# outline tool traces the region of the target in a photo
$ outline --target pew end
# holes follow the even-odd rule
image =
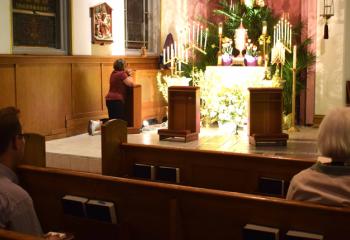
[[[25,144],[24,157],[21,163],[21,164],[25,164],[40,167],[46,167],[46,152],[45,137],[41,135],[34,133],[27,133],[23,135],[25,139]]]
[[[101,135],[102,157],[102,174],[105,175],[116,176],[120,176],[121,172],[121,160],[123,156],[120,145],[127,142],[127,124],[125,121],[118,119],[114,119],[108,121],[102,125],[101,130]]]

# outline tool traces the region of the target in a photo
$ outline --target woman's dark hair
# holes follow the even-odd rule
[[[125,67],[125,63],[123,59],[117,59],[114,63],[113,65],[114,69],[114,70],[119,71],[124,71]]]
[[[22,133],[22,128],[18,117],[19,111],[17,108],[13,107],[5,107],[7,108],[0,109],[0,156],[5,153],[11,141],[18,135]]]

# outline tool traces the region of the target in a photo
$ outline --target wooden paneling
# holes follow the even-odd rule
[[[129,67],[135,70],[144,69],[158,69],[158,57],[146,57],[148,58],[119,56],[107,57],[83,56],[30,56],[8,55],[0,55],[0,107],[14,105],[20,109],[22,122],[25,132],[35,132],[53,138],[76,134],[86,131],[86,126],[89,119],[97,119],[107,117],[107,111],[104,98],[108,91],[109,85],[109,76],[112,70],[112,66],[115,59],[122,58],[129,64]]]
[[[32,132],[39,133],[43,135],[53,135],[65,132],[65,117],[70,108],[70,82],[71,70],[69,64],[18,64],[16,68],[16,77],[17,106],[21,112],[21,117],[23,124],[23,128],[25,132]]]
[[[90,63],[86,64],[72,64],[72,92],[73,100],[72,98],[73,115],[92,112],[98,112],[102,111],[102,94],[101,73],[101,69],[100,64],[95,64]]]
[[[107,94],[109,90],[109,84],[111,72],[113,71],[113,64],[109,63],[111,64],[103,64],[102,67],[102,87],[103,105],[103,110],[107,112],[106,101],[105,102],[105,97]]]
[[[142,120],[150,119],[155,118],[160,122],[165,115],[166,117],[166,107],[167,105],[163,98],[161,93],[158,89],[157,83],[156,79],[159,72],[159,70],[136,70],[134,76],[136,83],[141,84],[142,88]]]
[[[15,72],[14,65],[0,65],[0,108],[10,106],[15,106],[16,102],[15,98]]]

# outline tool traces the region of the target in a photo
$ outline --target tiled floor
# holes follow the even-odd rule
[[[297,156],[309,159],[313,162],[317,156],[316,140],[317,134],[317,129],[311,128],[301,128],[300,132],[290,134],[290,139],[286,147],[256,147],[249,144],[246,132],[241,132],[237,135],[231,134],[218,129],[201,129],[199,140],[187,143],[174,140],[160,141],[156,130],[145,131],[140,134],[134,135],[128,135],[128,142],[133,143],[149,145],[165,146],[169,147],[206,150],[211,150],[228,152],[264,154],[264,155]],[[46,143],[47,159],[47,166],[51,167],[76,170],[97,173],[101,173],[101,135],[90,136],[86,134],[83,134],[67,138],[49,141]]]

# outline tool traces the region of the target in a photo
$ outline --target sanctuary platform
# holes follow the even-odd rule
[[[180,140],[175,140],[159,141],[159,137],[156,128],[145,131],[139,134],[132,135],[128,135],[128,143],[151,145],[162,146],[167,147],[217,151],[226,152],[250,154],[262,154],[267,156],[296,157],[306,159],[312,161],[316,161],[317,155],[316,139],[317,135],[317,129],[304,127],[300,132],[294,133],[290,133],[287,146],[261,146],[257,147],[249,144],[249,140],[246,132],[242,131],[236,135],[229,133],[217,128],[202,128],[197,141],[185,143]],[[75,136],[46,142],[46,163],[48,167],[52,167],[66,169],[95,173],[101,173],[101,135],[89,136],[87,133]]]

